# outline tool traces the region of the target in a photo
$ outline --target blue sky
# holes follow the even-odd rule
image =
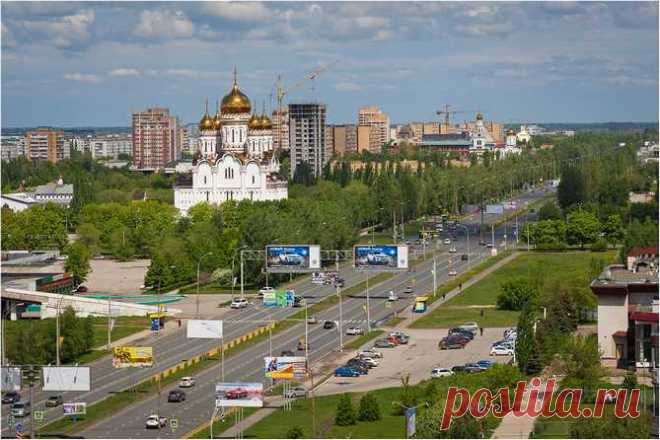
[[[396,122],[436,119],[435,111],[447,102],[456,109],[484,111],[486,117],[505,122],[521,121],[552,122],[650,121],[658,120],[658,2],[596,3],[414,2],[302,2],[298,3],[220,2],[186,3],[48,3],[2,2],[2,126],[92,126],[130,125],[130,112],[154,105],[167,106],[187,123],[199,120],[207,97],[212,104],[230,90],[233,65],[237,65],[241,87],[260,111],[264,100],[269,108],[277,74],[282,74],[285,84],[292,85],[319,66],[339,60],[315,82],[290,95],[292,101],[315,99],[328,103],[328,122],[354,122],[361,105],[377,105]],[[460,114],[457,121],[473,115]]]

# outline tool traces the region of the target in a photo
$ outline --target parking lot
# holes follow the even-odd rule
[[[489,356],[490,348],[492,343],[501,339],[505,328],[486,328],[483,336],[477,335],[464,349],[442,350],[438,349],[438,343],[447,333],[448,329],[404,329],[410,337],[409,344],[390,348],[376,349],[384,354],[379,366],[371,369],[367,375],[356,377],[331,377],[317,389],[316,395],[325,395],[346,392],[356,392],[401,385],[401,377],[410,374],[412,384],[430,378],[431,369],[435,367],[450,368],[454,366],[485,359],[489,359],[499,363],[509,363],[510,356]]]

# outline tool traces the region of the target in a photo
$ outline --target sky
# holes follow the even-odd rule
[[[285,103],[313,100],[327,103],[328,123],[356,123],[359,106],[376,105],[395,123],[437,120],[436,110],[448,103],[459,112],[452,117],[455,122],[472,119],[477,110],[500,122],[589,122],[658,121],[658,2],[545,2],[523,3],[495,2],[131,2],[2,2],[1,26],[1,120],[3,127],[60,126],[129,126],[132,112],[156,105],[168,107],[186,123],[199,121],[207,98],[211,107],[231,89],[233,67],[237,68],[240,88],[250,97],[253,109],[275,108],[275,81],[280,74],[287,89],[299,85],[285,97]],[[302,81],[312,70],[329,66],[315,81]]]

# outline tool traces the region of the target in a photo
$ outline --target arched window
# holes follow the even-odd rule
[[[252,184],[255,184],[255,180],[256,180],[254,175],[252,175]]]

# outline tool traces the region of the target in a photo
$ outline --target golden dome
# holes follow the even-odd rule
[[[221,107],[221,114],[234,114],[251,113],[251,103],[247,96],[239,89],[236,76],[237,76],[236,69],[234,69],[234,81],[232,89],[222,100]]]
[[[477,112],[476,119],[477,120],[482,120],[484,119],[483,114],[479,112],[478,114]]]
[[[261,119],[258,115],[254,114],[253,114],[249,120],[248,123],[248,128],[251,130],[256,130],[261,129]]]
[[[272,129],[272,123],[269,117],[264,113],[261,117],[261,129],[270,130]]]
[[[208,99],[206,102],[206,109],[204,114],[202,118],[199,123],[199,129],[202,130],[213,130],[214,128],[214,122],[213,118],[210,117],[208,113]]]
[[[516,134],[514,130],[513,129],[509,129],[507,132],[508,137],[509,136],[512,136]]]
[[[216,105],[217,109],[216,113],[213,119],[213,128],[216,130],[220,130],[221,128],[222,123],[221,118],[220,109],[219,105]]]

